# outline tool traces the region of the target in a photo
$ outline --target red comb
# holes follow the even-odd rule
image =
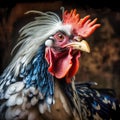
[[[71,24],[75,33],[81,36],[86,38],[87,37],[91,35],[96,29],[96,28],[100,27],[100,24],[95,24],[97,20],[97,18],[95,18],[95,19],[91,21],[89,18],[90,18],[90,15],[88,15],[81,19],[79,14],[76,13],[76,9],[73,10],[72,9],[70,13],[67,11],[64,12],[63,17],[63,24]]]

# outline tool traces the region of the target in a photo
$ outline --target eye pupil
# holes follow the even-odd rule
[[[60,34],[58,35],[60,39],[64,39],[63,35]]]

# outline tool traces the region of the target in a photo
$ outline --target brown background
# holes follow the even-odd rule
[[[116,92],[119,99],[120,99],[120,15],[119,4],[117,4],[116,1],[111,2],[113,3],[98,1],[87,0],[79,1],[81,0],[73,1],[69,0],[63,1],[58,1],[50,0],[46,2],[44,1],[27,1],[23,2],[19,1],[11,1],[3,0],[5,1],[1,1],[0,8],[0,74],[3,71],[10,61],[12,57],[11,57],[10,53],[17,40],[18,36],[18,33],[19,29],[31,19],[31,16],[25,16],[24,13],[29,10],[52,11],[54,11],[58,13],[61,13],[60,8],[61,6],[65,7],[65,9],[77,8],[78,12],[82,15],[80,16],[83,17],[86,15],[90,14],[92,19],[93,18],[97,17],[98,18],[98,22],[101,23],[101,27],[95,31],[95,32],[91,37],[87,39],[91,47],[91,52],[90,54],[86,53],[83,53],[81,58],[80,59],[80,69],[76,77],[77,79],[78,80],[83,82],[88,81],[96,81],[99,85],[95,87],[102,88],[113,88]]]

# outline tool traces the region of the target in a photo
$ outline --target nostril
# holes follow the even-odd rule
[[[82,41],[83,38],[80,36],[74,36],[74,38],[72,38],[76,41]]]

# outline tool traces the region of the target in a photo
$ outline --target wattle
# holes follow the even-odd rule
[[[79,66],[79,59],[78,59],[80,56],[80,52],[78,51],[73,51],[71,48],[67,51],[59,52],[57,53],[52,49],[48,47],[47,49],[46,47],[46,50],[45,57],[49,65],[48,71],[54,76],[59,79],[66,77],[67,82],[71,82],[71,78],[77,73]],[[76,53],[73,53],[74,52]]]

